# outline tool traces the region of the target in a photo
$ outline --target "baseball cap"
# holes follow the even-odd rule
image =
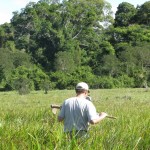
[[[83,82],[81,82],[76,85],[76,90],[85,90],[89,91],[89,87],[87,83]]]

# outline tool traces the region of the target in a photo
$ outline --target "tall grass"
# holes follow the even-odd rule
[[[75,139],[71,140],[68,139],[63,132],[63,124],[57,122],[57,116],[53,115],[50,109],[50,104],[60,104],[67,98],[75,95],[75,92],[72,90],[63,90],[51,91],[47,94],[41,91],[37,92],[33,92],[28,95],[19,95],[14,92],[1,92],[0,95],[0,150],[27,150],[25,149],[34,150],[55,150],[53,149],[62,150],[78,149],[95,150],[150,150],[150,91],[146,91],[143,89],[114,89],[110,90],[91,90],[91,95],[98,112],[102,112],[103,111],[118,118],[115,120],[107,118],[100,123],[96,125],[90,125],[89,136],[85,141],[80,141],[80,145]]]

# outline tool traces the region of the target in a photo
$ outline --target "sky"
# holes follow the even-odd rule
[[[5,22],[9,23],[11,18],[13,17],[13,13],[11,13],[15,11],[19,11],[22,9],[20,8],[25,8],[28,3],[31,2],[38,2],[38,0],[1,0],[0,5],[0,24],[7,23]],[[144,4],[144,3],[149,0],[105,0],[110,3],[112,7],[112,10],[114,13],[115,14],[118,5],[123,2],[127,2],[134,5],[136,7],[138,5]]]

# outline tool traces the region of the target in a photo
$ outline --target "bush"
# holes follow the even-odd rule
[[[10,77],[8,82],[13,89],[17,89],[17,91],[20,86],[20,89],[23,85],[23,87],[26,86],[31,90],[40,90],[44,87],[42,87],[42,83],[46,81],[50,81],[47,79],[49,79],[48,75],[47,75],[39,68],[35,66],[28,68],[27,68],[23,66],[19,66],[19,67],[13,70]]]
[[[134,79],[127,76],[127,75],[123,75],[117,78],[110,77],[106,76],[102,77],[99,76],[95,77],[95,81],[94,79],[92,83],[91,82],[92,88],[96,89],[94,88],[98,89],[101,88],[103,89],[108,88],[106,89],[119,88],[134,87]]]
[[[40,87],[44,90],[45,94],[47,94],[51,87],[50,85],[51,85],[50,81],[47,80],[43,81],[40,85]]]
[[[2,65],[0,65],[0,84],[5,77],[4,72]]]
[[[44,88],[42,87],[44,82],[48,81],[47,82],[49,81],[49,77],[46,73],[41,70],[43,69],[38,68],[40,67],[35,66],[33,67],[29,70],[28,78],[33,81],[34,85],[34,89],[36,90],[40,90]]]
[[[59,71],[55,71],[57,72],[52,72],[50,75],[50,79],[52,83],[54,88],[59,89],[66,89],[68,87],[70,80],[71,77],[70,74],[66,74],[66,73]]]
[[[120,83],[121,83],[121,87],[128,88],[135,87],[134,80],[135,79],[126,75],[121,75],[123,76],[120,76],[117,78]]]
[[[21,96],[22,95],[29,94],[32,89],[33,85],[33,83],[28,79],[22,78],[18,78],[20,79],[16,79],[14,82],[14,86],[13,84],[15,90],[17,90]]]
[[[92,83],[94,79],[95,81],[95,77],[93,73],[92,75],[91,69],[88,67],[79,67],[78,69],[77,67],[75,71],[71,73],[67,73],[59,71],[51,73],[50,78],[51,81],[54,85],[55,83],[55,88],[60,89],[74,89],[74,88],[77,83],[82,81],[88,83],[90,86]]]
[[[98,88],[100,88],[104,89],[105,88],[110,89],[116,87],[114,85],[113,78],[111,77],[98,77],[98,82],[97,80]]]

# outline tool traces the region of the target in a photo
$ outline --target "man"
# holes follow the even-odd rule
[[[96,111],[96,109],[92,102],[86,99],[87,95],[88,96],[89,91],[89,87],[85,82],[81,82],[77,84],[75,88],[76,93],[76,97],[72,97],[68,99],[65,100],[58,116],[58,120],[61,122],[62,121],[64,121],[64,132],[70,133],[75,132],[76,135],[84,135],[88,130],[88,124],[95,124],[99,122],[104,119],[107,115],[107,114],[103,112],[100,114],[99,115]]]

